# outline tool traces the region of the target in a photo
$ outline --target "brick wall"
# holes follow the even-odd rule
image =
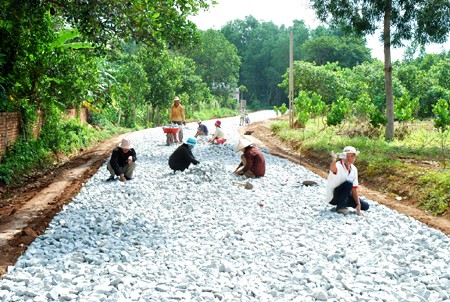
[[[66,116],[69,118],[79,118],[80,122],[83,123],[87,123],[87,108],[81,108],[81,109],[78,113],[78,110],[76,109],[67,109],[66,112]],[[79,117],[78,115],[79,114]]]
[[[20,133],[20,129],[21,117],[19,112],[0,112],[0,160],[9,145],[14,143],[18,138]],[[36,139],[38,137],[43,123],[43,115],[39,110],[37,113],[38,117],[34,126],[33,127],[33,133]],[[87,108],[82,108],[79,115],[80,121],[83,123],[87,123]],[[65,111],[69,118],[77,118],[78,114],[76,109],[69,109]]]
[[[16,141],[19,135],[20,131],[20,112],[0,112],[0,159],[6,150],[7,146],[8,146]]]

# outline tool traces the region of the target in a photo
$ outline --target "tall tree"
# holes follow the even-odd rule
[[[307,41],[301,46],[304,54],[304,60],[310,62],[314,62],[318,65],[324,65],[327,63],[339,62],[340,66],[351,68],[364,62],[372,60],[370,50],[366,46],[366,42],[364,39],[345,36],[346,37],[328,36],[318,36],[320,37],[315,37]]]
[[[220,31],[210,29],[201,33],[200,44],[188,56],[194,60],[197,65],[197,72],[207,84],[213,94],[220,97],[223,101],[228,101],[230,94],[234,92],[237,87],[239,76],[240,60],[237,49],[232,43],[228,41]]]
[[[356,0],[352,1],[344,0],[312,0],[312,5],[321,21],[333,23],[342,26],[344,30],[354,32],[359,35],[374,34],[383,21],[383,32],[382,39],[384,43],[384,49],[385,57],[384,61],[385,77],[386,109],[387,121],[385,138],[391,141],[394,137],[394,105],[392,87],[392,77],[391,46],[401,46],[403,40],[413,40],[423,45],[431,42],[442,43],[446,41],[450,30],[450,1],[446,0]]]
[[[243,20],[236,20],[228,23],[220,30],[226,38],[237,47],[239,56],[243,59],[240,71],[240,84],[248,88],[248,92],[245,97],[253,107],[259,108],[260,105],[267,106],[274,103],[279,104],[280,98],[284,96],[283,91],[279,89],[278,85],[282,76],[289,64],[288,59],[289,47],[288,32],[284,26],[281,30],[272,22],[267,22],[259,23],[253,16],[248,16]]]
[[[38,2],[47,7],[51,14],[61,16],[66,22],[79,30],[87,40],[102,44],[108,43],[116,36],[127,40],[131,39],[149,44],[158,44],[163,40],[171,46],[178,46],[190,41],[196,33],[196,26],[186,18],[202,9],[206,9],[209,5],[207,0],[173,0],[169,1],[153,0],[138,0],[124,1],[120,0],[96,1],[74,0],[70,1],[62,0],[29,0],[34,2]]]

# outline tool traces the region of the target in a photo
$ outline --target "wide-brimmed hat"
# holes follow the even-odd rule
[[[238,143],[236,147],[235,151],[238,152],[247,147],[251,145],[251,142],[245,139],[241,139]]]
[[[202,120],[198,118],[196,121],[196,122],[200,124],[202,121]]]
[[[123,149],[132,149],[134,147],[129,139],[125,138],[124,138],[118,146],[119,147]]]
[[[357,151],[355,147],[351,146],[346,146],[343,150],[344,153],[351,153],[357,155],[361,152]]]
[[[193,138],[188,138],[186,142],[186,144],[193,146],[195,146],[197,142],[197,139]]]
[[[222,121],[218,120],[215,122],[215,126],[219,126],[220,127],[221,126],[221,122]]]
[[[174,98],[174,101],[180,101],[180,100],[176,95]]]

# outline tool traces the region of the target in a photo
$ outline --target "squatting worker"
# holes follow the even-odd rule
[[[241,156],[241,161],[240,163],[233,173],[240,175],[244,175],[250,178],[261,177],[265,175],[265,158],[261,151],[256,147],[251,144],[251,142],[245,139],[241,139],[236,147],[236,152],[242,151],[243,153]]]
[[[173,152],[169,158],[168,162],[169,166],[174,172],[179,171],[183,171],[188,168],[192,164],[197,165],[200,161],[196,160],[192,152],[192,148],[196,145],[197,141],[195,138],[189,138],[186,142],[181,145]]]
[[[203,124],[201,119],[197,119],[197,122],[198,126],[197,131],[194,137],[197,138],[199,135],[204,136],[208,136],[209,131],[208,130],[207,126]]]
[[[369,209],[369,205],[367,201],[361,199],[358,194],[358,171],[354,164],[356,157],[359,153],[353,146],[348,146],[344,148],[343,152],[339,154],[339,158],[337,161],[337,156],[332,150],[331,155],[331,160],[330,169],[327,181],[327,200],[331,205],[335,205],[337,213],[342,214],[347,214],[348,210],[347,207],[355,208],[358,215],[361,214],[361,210],[365,211]]]
[[[221,144],[225,142],[226,141],[224,132],[223,131],[221,127],[221,121],[219,120],[218,119],[215,123],[215,132],[209,140],[210,143],[214,143]]]
[[[175,123],[173,124],[183,125],[185,122],[185,112],[184,108],[180,103],[180,99],[176,96],[175,95],[172,106],[170,107],[169,114],[169,123]],[[180,143],[182,140],[183,142],[183,132],[181,129],[178,135]]]
[[[120,181],[132,180],[136,164],[137,159],[135,150],[130,140],[125,137],[117,147],[113,149],[111,157],[107,165],[107,168],[111,175],[107,180],[108,181],[116,180],[115,179],[117,175]]]

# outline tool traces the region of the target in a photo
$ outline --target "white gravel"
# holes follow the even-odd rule
[[[26,252],[0,281],[0,301],[406,301],[450,301],[450,237],[410,218],[369,200],[371,208],[364,216],[336,214],[324,201],[325,180],[302,167],[266,153],[267,171],[265,178],[250,180],[254,187],[250,191],[231,183],[243,179],[231,173],[239,161],[240,154],[233,151],[238,139],[239,117],[222,119],[228,143],[214,146],[199,142],[193,152],[202,163],[174,176],[168,166],[168,157],[177,146],[165,146],[165,138],[160,127],[132,133],[131,138],[137,148],[138,164],[135,179],[126,183],[104,181],[108,175],[105,164],[85,185],[77,196],[54,218],[47,231],[33,242]],[[250,114],[251,121],[273,117],[273,112],[266,111]],[[317,181],[319,186],[307,187],[300,184],[305,180]],[[195,132],[195,123],[185,134],[186,139]],[[214,121],[206,121],[211,131]]]

